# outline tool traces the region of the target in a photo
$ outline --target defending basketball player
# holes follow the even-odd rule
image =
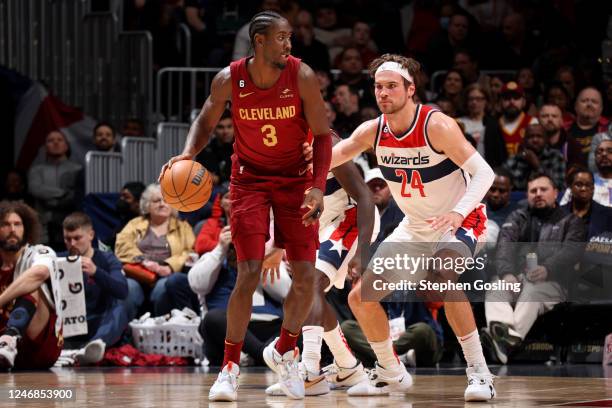
[[[273,351],[273,361],[283,391],[291,398],[300,399],[304,397],[304,384],[297,367],[299,353],[295,347],[303,322],[311,308],[315,289],[315,258],[318,245],[317,220],[323,209],[323,194],[331,156],[331,141],[317,79],[311,68],[290,55],[292,30],[287,20],[275,12],[265,11],[254,16],[248,29],[255,55],[234,62],[217,74],[213,80],[210,94],[189,132],[183,154],[171,159],[162,172],[175,161],[193,158],[208,142],[209,136],[231,99],[236,141],[234,145],[230,191],[232,203],[231,219],[232,235],[238,258],[238,278],[228,304],[226,343],[222,372],[208,394],[211,401],[234,401],[237,397],[240,352],[251,311],[252,295],[259,282],[265,243],[269,234],[270,207],[274,213],[275,245],[285,249],[293,271],[292,287],[284,303],[284,319],[280,335]],[[302,144],[306,141],[309,129],[314,133],[312,176],[302,154]]]
[[[366,150],[374,148],[382,173],[390,187],[394,198],[406,217],[379,248],[372,258],[382,258],[395,256],[390,243],[422,243],[403,245],[419,250],[407,255],[417,257],[422,255],[448,257],[473,256],[484,237],[486,217],[484,207],[481,202],[493,181],[494,175],[492,169],[467,141],[454,120],[433,108],[414,103],[413,99],[420,66],[415,60],[396,55],[385,54],[370,64],[370,74],[374,77],[376,101],[382,114],[379,118],[365,122],[354,131],[350,138],[340,142],[333,149],[332,168],[345,162]],[[377,357],[377,366],[369,382],[360,383],[348,390],[349,395],[371,395],[408,390],[413,380],[395,354],[389,334],[389,325],[383,309],[379,303],[362,301],[362,294],[373,294],[373,281],[379,277],[368,269],[349,295],[349,303]],[[462,293],[464,301],[445,301],[446,316],[462,347],[467,364],[468,385],[464,395],[465,401],[486,401],[494,398],[493,377],[486,364],[470,304]],[[417,282],[428,277],[437,276],[447,280],[456,281],[459,275],[452,270],[427,271],[423,269],[401,277]],[[376,291],[377,298],[382,299],[388,292]]]

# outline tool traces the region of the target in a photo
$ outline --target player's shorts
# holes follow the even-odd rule
[[[452,250],[464,258],[472,258],[485,246],[487,217],[485,204],[479,204],[464,220],[461,227],[453,234],[448,230],[444,231],[432,229],[428,222],[412,223],[405,217],[395,230],[383,241],[373,256],[364,277],[363,287],[381,275],[389,282],[407,281],[416,282],[426,279],[428,271],[425,260],[444,249]],[[456,269],[457,274],[462,274],[464,270]],[[422,259],[417,264],[410,261]]]
[[[348,271],[348,264],[355,254],[358,242],[357,213],[357,207],[352,207],[345,211],[343,218],[339,218],[324,228],[319,234],[319,238],[321,242],[316,261],[316,269],[324,273],[329,279],[330,283],[324,291],[329,291],[333,285],[342,290]],[[377,237],[380,227],[380,219],[378,211],[375,206],[375,220],[371,243]]]
[[[50,316],[47,324],[35,339],[30,339],[27,335],[23,336],[18,343],[17,354],[14,365],[15,369],[46,369],[52,367],[55,363],[60,355],[63,345],[63,340],[58,338],[55,333],[55,325],[57,317],[54,311],[50,309]]]
[[[312,186],[312,177],[306,173],[303,177],[261,176],[234,161],[230,186],[231,209],[230,218],[233,243],[235,247],[238,261],[260,260],[264,258],[265,243],[269,238],[270,208],[274,215],[274,247],[285,249],[288,260],[314,262],[319,244],[318,237],[318,222],[307,227],[302,224],[302,216],[309,210],[302,207],[306,190]]]

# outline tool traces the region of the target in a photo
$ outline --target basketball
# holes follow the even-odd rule
[[[194,211],[200,208],[209,200],[212,190],[212,179],[210,174],[200,163],[190,160],[183,160],[174,163],[171,168],[165,171],[161,184],[161,189],[164,200],[171,207],[179,211],[188,212]]]

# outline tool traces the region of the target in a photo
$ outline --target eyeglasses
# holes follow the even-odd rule
[[[612,148],[605,148],[599,149],[600,148],[596,149],[595,154],[596,156],[603,155],[612,155]]]
[[[590,189],[594,188],[594,183],[575,182],[575,183],[572,184],[572,188],[573,187],[577,189]]]

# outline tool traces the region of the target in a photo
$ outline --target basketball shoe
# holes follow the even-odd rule
[[[263,358],[269,368],[278,374],[279,378],[278,382],[282,391],[284,392],[286,396],[292,399],[303,399],[305,395],[305,386],[304,381],[299,371],[298,363],[299,361],[299,349],[290,350],[282,355],[274,348],[279,338],[277,338],[266,347],[263,352]]]
[[[17,355],[17,337],[8,335],[2,335],[0,338],[0,368],[9,369],[13,368],[16,355]]]
[[[217,379],[209,391],[209,401],[237,401],[237,396],[239,369],[238,365],[230,361],[225,366],[219,374]]]
[[[386,369],[380,366],[376,362],[375,368],[370,371],[369,376],[369,381],[364,381],[357,384],[348,389],[347,394],[351,396],[387,395],[392,392],[406,392],[412,385],[413,381],[411,376],[407,371],[404,365],[400,363],[396,369]]]
[[[331,389],[336,389],[349,388],[363,381],[368,381],[368,375],[361,362],[357,360],[357,364],[353,367],[349,368],[340,367],[336,362],[323,368],[323,372],[324,372]]]
[[[466,372],[468,379],[468,385],[463,396],[466,402],[479,401],[489,401],[496,397],[496,392],[494,386],[494,380],[495,376],[488,371],[477,365],[466,368]]]
[[[300,374],[304,380],[305,396],[317,396],[326,394],[330,392],[330,385],[327,380],[325,375],[308,371],[303,362],[300,362],[298,366]],[[271,396],[284,396],[285,394],[282,390],[279,383],[275,383],[266,389],[265,394]]]

